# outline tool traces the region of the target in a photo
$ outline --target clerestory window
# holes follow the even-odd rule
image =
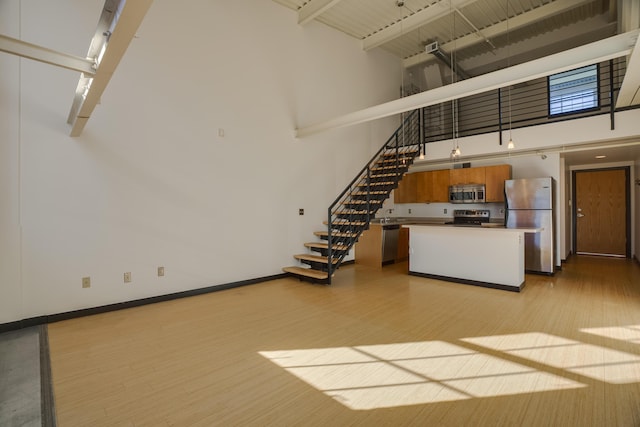
[[[598,75],[598,64],[591,65],[553,75],[548,77],[549,109],[550,116],[579,112],[586,110],[597,108],[599,104]]]

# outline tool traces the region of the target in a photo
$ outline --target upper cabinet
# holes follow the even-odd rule
[[[437,170],[405,174],[394,192],[394,203],[449,203],[449,186],[465,184],[486,184],[486,202],[492,203],[499,202],[504,202],[504,181],[512,178],[512,169],[510,164],[484,167]]]
[[[478,168],[467,168],[453,169],[449,170],[450,176],[449,181],[449,185],[474,184],[480,184],[485,183],[485,167],[480,167]]]
[[[504,202],[504,188],[505,180],[512,179],[512,169],[511,165],[499,165],[486,167],[485,168],[486,198],[486,202]]]
[[[417,177],[418,173],[412,173],[410,174],[405,174],[394,191],[394,203],[417,203]]]
[[[417,177],[416,189],[417,193],[417,203],[427,203],[448,202],[449,172],[449,170],[435,170],[416,173]]]

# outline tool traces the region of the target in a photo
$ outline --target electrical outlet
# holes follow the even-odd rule
[[[165,271],[164,267],[158,267],[157,269],[157,273],[158,277],[163,277],[165,275]]]
[[[411,208],[408,209],[408,214],[411,214],[412,212]]]
[[[444,214],[447,214],[447,208],[444,208]]]
[[[127,283],[131,282],[131,273],[129,272],[125,272],[124,275],[124,282]]]
[[[304,210],[303,208],[299,208],[299,215],[302,215],[300,216],[304,215]]]
[[[504,209],[501,208],[499,211],[500,214],[504,214]]]
[[[90,277],[83,277],[82,280],[82,288],[90,288],[91,284]]]

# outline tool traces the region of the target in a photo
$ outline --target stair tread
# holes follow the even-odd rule
[[[364,225],[367,223],[364,221],[350,221],[342,219],[337,220],[332,221],[333,226],[334,225],[357,225],[359,226]],[[328,225],[328,221],[323,221],[323,225]]]
[[[371,167],[370,170],[379,170],[392,169],[396,169],[396,166],[394,165],[389,165],[383,166],[385,165],[381,165],[379,166]]]
[[[365,191],[355,191],[357,192],[352,192],[351,195],[365,195],[368,193]],[[370,191],[369,194],[386,194],[389,192],[383,191]]]
[[[328,243],[324,242],[308,242],[303,244],[305,245],[304,246],[309,248],[313,248],[328,249]],[[347,250],[349,246],[338,244],[332,244],[332,249],[335,250]]]
[[[321,271],[308,268],[299,267],[295,266],[285,267],[282,270],[285,272],[290,273],[295,275],[308,277],[316,279],[323,280],[328,278],[328,273]]]
[[[365,215],[369,212],[365,210],[340,210],[342,211],[337,211],[332,214],[336,215]]]
[[[405,151],[399,151],[397,152],[398,156],[407,155],[411,155],[415,154],[419,152],[419,150],[407,150]],[[396,156],[396,152],[394,147],[392,150],[393,151],[389,151],[382,154],[382,156],[387,157],[389,157]]]
[[[395,177],[399,175],[403,175],[404,174],[388,173],[383,173],[379,174],[371,175],[372,178],[392,177]]]
[[[304,260],[308,261],[321,263],[328,264],[328,257],[308,254],[297,254],[293,257],[300,260]],[[338,259],[333,259],[334,264],[338,262]]]
[[[395,183],[394,181],[384,181],[380,182],[372,182],[368,184],[366,183],[362,183],[357,185],[357,187],[377,186],[392,185],[396,184]]]
[[[347,237],[349,238],[354,237],[358,234],[357,233],[349,232],[333,232],[331,233],[332,237]],[[326,231],[316,231],[315,230],[314,235],[321,237],[324,236],[328,236],[328,232]]]

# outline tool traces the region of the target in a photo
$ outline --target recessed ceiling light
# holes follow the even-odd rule
[[[597,159],[602,159],[608,157],[605,155],[598,155],[594,157]]]

